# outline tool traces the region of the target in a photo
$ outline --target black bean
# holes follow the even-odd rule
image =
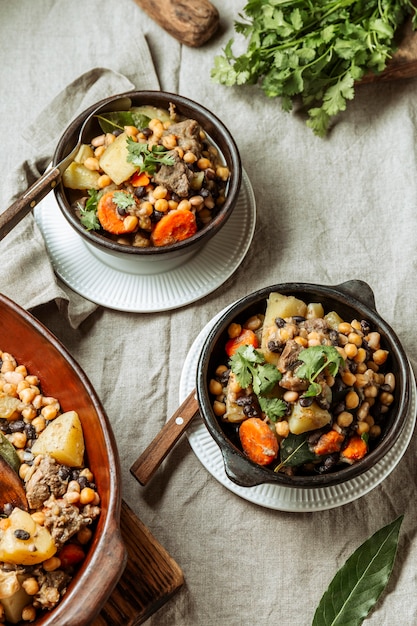
[[[10,433],[19,432],[23,432],[23,431],[25,427],[25,422],[22,420],[17,420],[12,422],[11,422],[9,426],[9,431]]]
[[[27,541],[26,540],[30,539],[30,533],[27,531],[23,529],[16,529],[14,532],[14,536],[18,539]]]
[[[124,208],[117,206],[117,214],[122,217],[125,217],[127,215],[127,211]]]
[[[369,333],[371,329],[370,323],[366,320],[361,320],[361,322],[360,323],[362,332],[367,333]]]
[[[12,503],[6,503],[4,506],[3,510],[5,515],[8,517],[9,517],[12,512],[14,507]]]
[[[64,465],[62,465],[59,467],[58,474],[60,479],[64,481],[70,478],[71,474],[72,473],[70,468]]]
[[[33,425],[31,424],[25,424],[24,431],[26,434],[28,440],[36,439],[37,437],[36,431]]]
[[[270,352],[281,352],[284,346],[283,342],[275,341],[272,340],[268,342],[267,347]]]
[[[299,400],[299,404],[303,407],[308,407],[312,405],[313,401],[313,397],[309,397],[301,396]]]
[[[135,188],[135,192],[134,192],[136,197],[141,198],[146,195],[146,187],[142,186],[140,186]]]
[[[88,486],[88,481],[86,477],[84,476],[79,476],[78,481],[79,484],[81,489],[82,489]]]
[[[318,468],[318,472],[321,474],[326,473],[331,470],[338,461],[339,459],[339,455],[340,454],[336,453],[335,454],[329,455],[325,458],[323,462]]]
[[[278,317],[275,319],[275,323],[278,328],[280,328],[284,327],[286,323],[284,319],[280,317]]]
[[[293,316],[292,319],[296,324],[300,323],[307,320],[306,319],[306,318],[302,316]]]

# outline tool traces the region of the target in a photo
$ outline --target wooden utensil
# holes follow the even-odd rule
[[[219,14],[217,9],[207,0],[134,0],[138,5],[142,9],[157,23],[172,36],[185,45],[192,47],[199,47],[211,38],[218,28],[219,22]]]
[[[121,533],[128,553],[127,564],[122,576],[107,602],[91,626],[137,626],[143,623],[176,593],[184,583],[184,578],[181,568],[123,500],[120,522]]]
[[[18,507],[24,510],[28,510],[28,505],[25,490],[22,481],[14,469],[0,456],[0,511],[4,510],[4,505],[10,504],[14,507]]]
[[[144,451],[133,464],[130,469],[131,474],[137,479],[140,484],[146,485],[167,455],[172,449],[193,419],[199,413],[199,406],[196,397],[196,391],[193,390]]]

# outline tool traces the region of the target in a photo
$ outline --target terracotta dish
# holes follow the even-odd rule
[[[61,602],[50,612],[44,614],[35,622],[37,626],[84,626],[92,622],[107,600],[124,570],[126,559],[126,550],[121,537],[119,525],[121,504],[120,469],[117,448],[110,424],[98,397],[86,375],[59,341],[39,322],[30,314],[4,296],[0,294],[0,344],[1,350],[12,354],[18,362],[25,365],[30,373],[39,377],[44,394],[58,398],[63,411],[77,410],[82,424],[86,449],[86,459],[94,474],[95,482],[101,498],[101,511],[85,561],[71,582]]]

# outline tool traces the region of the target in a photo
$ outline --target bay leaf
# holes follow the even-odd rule
[[[361,545],[347,560],[334,577],[321,599],[314,616],[312,626],[359,626],[371,611],[384,590],[387,584],[392,571],[397,551],[399,532],[404,516],[400,516],[396,520],[379,530]]]
[[[305,434],[297,435],[290,433],[286,438],[282,440],[280,447],[280,460],[282,465],[291,466],[297,466],[317,459],[316,455],[309,448],[307,439],[309,433]]]

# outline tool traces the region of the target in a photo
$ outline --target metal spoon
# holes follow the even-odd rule
[[[22,480],[13,468],[0,455],[0,511],[2,511],[6,503],[24,510],[28,510],[28,505],[25,491]]]
[[[59,163],[47,171],[36,181],[32,184],[24,194],[4,211],[0,216],[0,240],[4,238],[59,182],[64,171],[73,160],[81,144],[90,140],[93,132],[93,128],[96,123],[95,116],[106,111],[127,110],[131,107],[131,99],[126,97],[116,99],[106,99],[105,103],[99,105],[91,112],[82,125],[78,136],[78,140],[76,144],[69,154]]]

